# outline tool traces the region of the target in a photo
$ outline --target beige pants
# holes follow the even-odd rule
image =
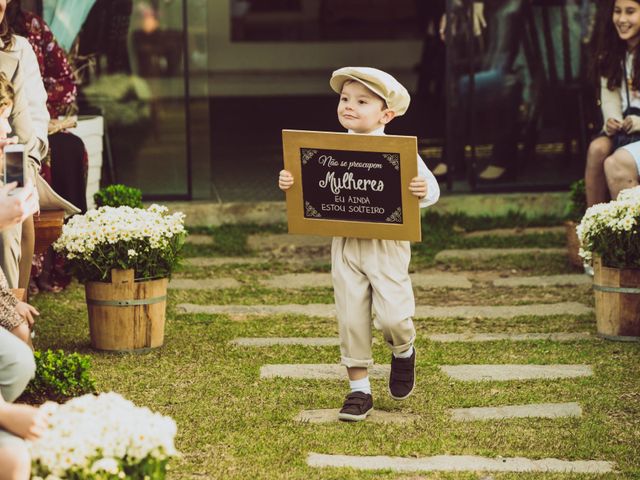
[[[10,289],[18,288],[19,274],[19,265],[21,254],[21,244],[22,224],[17,224],[0,232],[0,266],[6,277]]]
[[[373,365],[371,348],[372,338],[372,308],[375,315],[374,326],[382,332],[385,340],[394,352],[399,353],[408,350],[413,344],[415,337],[415,329],[411,318],[415,312],[415,302],[408,270],[411,255],[409,242],[399,241],[334,237],[332,245],[332,275],[341,345],[341,363],[348,367],[368,367]]]
[[[34,378],[35,368],[35,363],[32,351],[25,343],[3,328],[0,328],[0,393],[5,401],[12,402],[24,391],[30,379]],[[0,448],[6,446],[23,442],[23,441],[14,435],[4,430],[0,426]]]

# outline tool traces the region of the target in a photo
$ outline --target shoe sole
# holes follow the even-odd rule
[[[360,415],[355,415],[343,413],[338,413],[338,419],[342,421],[352,422],[356,422],[365,420],[368,415],[373,411],[373,407],[366,412]]]
[[[414,383],[412,388],[406,395],[402,397],[398,397],[393,395],[389,386],[388,384],[388,392],[392,399],[399,401],[404,400],[411,396],[413,392],[415,389],[416,381],[415,383],[416,374],[417,352],[418,351],[414,351],[416,358],[414,362]]]

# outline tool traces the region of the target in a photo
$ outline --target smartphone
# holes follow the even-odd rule
[[[20,144],[13,144],[4,147],[4,169],[3,174],[4,184],[8,184],[13,182],[17,182],[17,188],[22,188],[25,184],[25,176],[26,158],[24,145]],[[15,189],[10,193],[14,194],[17,193]]]

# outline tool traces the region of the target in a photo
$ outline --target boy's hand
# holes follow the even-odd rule
[[[425,178],[419,176],[415,176],[411,181],[409,185],[409,189],[413,195],[421,199],[427,195],[427,183]]]
[[[283,169],[283,170],[280,171],[278,185],[281,190],[285,191],[289,189],[294,183],[294,179],[292,175],[289,171]]]
[[[622,122],[618,120],[613,118],[609,118],[606,122],[605,127],[605,132],[608,136],[612,136],[619,132],[622,128],[623,124]]]
[[[35,322],[34,316],[39,316],[39,312],[32,306],[24,302],[18,302],[15,307],[18,314],[22,317],[28,322],[29,328],[32,328]]]

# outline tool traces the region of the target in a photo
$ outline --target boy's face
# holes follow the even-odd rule
[[[4,107],[0,107],[0,140],[5,140],[12,131],[11,127],[9,123],[9,119],[12,109],[12,104]]]
[[[351,130],[356,133],[369,133],[387,124],[396,115],[393,111],[386,109],[383,100],[359,82],[354,81],[344,83],[337,109],[338,117],[340,124],[346,129]]]

